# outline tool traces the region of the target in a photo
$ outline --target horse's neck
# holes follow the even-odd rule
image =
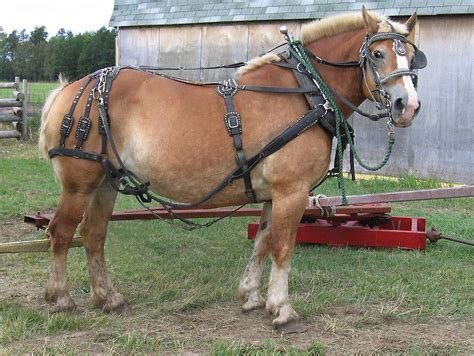
[[[366,30],[362,30],[357,32],[345,33],[332,37],[319,40],[308,45],[308,48],[315,54],[323,59],[335,62],[340,62],[357,61],[359,58],[359,51]],[[326,82],[332,90],[340,94],[350,100],[356,106],[360,105],[365,99],[362,89],[362,85],[360,75],[360,69],[357,67],[339,68],[322,64],[317,65],[317,67]],[[352,111],[348,109],[345,105],[340,105],[344,115],[348,116]]]

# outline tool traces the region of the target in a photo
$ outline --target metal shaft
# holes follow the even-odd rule
[[[358,204],[381,203],[425,200],[444,199],[453,198],[470,197],[474,197],[474,186],[470,185],[458,187],[450,188],[433,189],[410,191],[373,194],[347,196],[348,204]],[[309,197],[309,206],[318,206],[315,200],[318,200],[321,206],[337,206],[342,205],[342,197],[331,197],[323,198]]]

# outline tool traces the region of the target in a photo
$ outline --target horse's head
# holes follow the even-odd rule
[[[416,90],[417,74],[412,70],[426,67],[426,57],[413,43],[417,17],[415,12],[404,25],[388,22],[382,22],[367,11],[364,6],[362,12],[365,25],[367,31],[367,35],[360,52],[363,77],[363,88],[365,96],[369,99],[377,102],[379,106],[384,106],[391,112],[392,122],[396,127],[406,127],[410,126],[420,107]]]

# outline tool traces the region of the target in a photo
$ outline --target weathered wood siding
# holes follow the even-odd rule
[[[418,44],[428,57],[428,67],[420,72],[418,93],[423,106],[412,127],[405,129],[396,129],[396,142],[393,154],[387,166],[379,173],[393,175],[411,174],[421,177],[436,177],[455,182],[474,183],[474,119],[473,115],[474,57],[474,16],[461,16],[421,17],[419,24]],[[278,27],[284,24],[288,26],[292,34],[298,34],[302,23],[289,21],[265,23],[142,28],[120,28],[118,42],[118,64],[197,67],[236,62],[249,59],[284,41]],[[378,162],[383,156],[387,138],[385,122],[374,123],[364,118],[356,117],[351,120],[356,131],[356,144],[361,156],[370,162]],[[195,80],[219,80],[229,78],[234,70],[197,70],[176,72],[171,74]],[[357,171],[364,172],[363,168],[357,166]]]
[[[269,23],[248,25],[243,24],[210,25],[127,28],[120,28],[118,36],[118,65],[145,65],[167,67],[205,67],[244,61],[263,53],[270,48],[284,41],[278,29],[283,25],[288,25],[291,33],[298,34],[300,30],[300,23],[273,22]],[[234,75],[235,69],[220,69],[218,70],[170,71],[170,74],[179,76],[188,79],[212,81],[226,79]]]

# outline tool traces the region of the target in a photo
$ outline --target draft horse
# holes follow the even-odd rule
[[[120,162],[137,177],[147,182],[156,193],[177,202],[194,202],[211,190],[235,167],[235,145],[224,123],[226,104],[214,86],[193,85],[136,69],[123,68],[115,78],[108,94],[107,113],[118,156],[111,154],[110,142],[106,142],[101,157],[106,157],[111,165],[118,166]],[[81,80],[70,84],[62,82],[59,89],[50,95],[43,111],[40,138],[40,150],[50,153],[53,170],[62,185],[58,208],[49,226],[52,255],[52,268],[45,296],[55,311],[72,310],[75,304],[68,291],[66,272],[68,247],[78,225],[87,256],[93,303],[105,311],[124,312],[130,308],[125,298],[115,290],[106,270],[104,247],[108,222],[112,213],[117,194],[102,165],[88,157],[51,153],[60,142],[64,152],[73,150],[99,154],[102,144],[99,115],[101,106],[93,105],[96,100],[94,82]],[[332,138],[321,125],[311,125],[280,149],[254,165],[249,175],[255,200],[263,203],[263,212],[253,252],[239,285],[238,291],[244,312],[265,306],[267,312],[274,316],[273,326],[284,325],[299,318],[290,303],[288,292],[288,278],[295,241],[295,234],[307,203],[308,191],[325,177],[330,161]],[[330,88],[357,106],[367,99],[389,106],[393,125],[404,128],[410,125],[420,106],[409,66],[416,59],[416,48],[413,43],[416,13],[405,23],[398,23],[375,13],[367,12],[364,7],[361,13],[340,15],[309,23],[302,28],[301,41],[307,50],[330,62],[356,61],[359,65],[337,68],[313,59],[313,64]],[[308,111],[309,105],[302,93],[285,94],[239,90],[232,98],[233,109],[240,114],[242,131],[240,138],[247,157],[257,154],[268,143]],[[292,71],[278,64],[284,60],[283,56],[268,54],[249,61],[234,80],[239,87],[264,86],[276,88],[299,88],[298,83]],[[244,179],[227,186],[206,203],[215,207],[245,204],[249,199]],[[77,139],[63,130],[81,133],[82,120],[65,120],[73,102],[76,108],[73,116],[88,110],[91,128],[86,139],[77,144]],[[272,261],[267,298],[260,293],[261,272],[268,255]],[[347,118],[353,111],[352,107],[337,99],[343,115]],[[91,92],[89,96],[77,96],[80,91]]]

